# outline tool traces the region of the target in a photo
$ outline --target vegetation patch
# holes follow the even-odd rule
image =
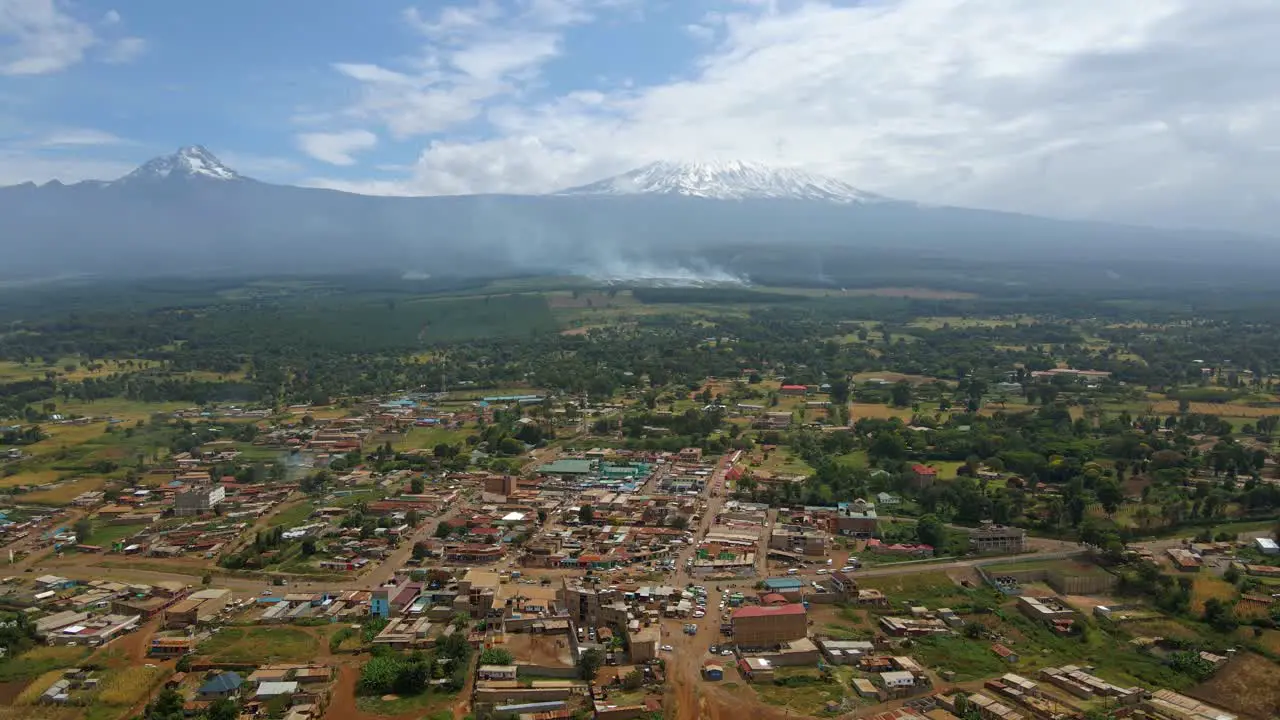
[[[224,627],[199,646],[198,650],[200,654],[215,662],[263,664],[273,662],[305,662],[315,658],[319,649],[319,641],[310,633],[303,629],[287,627]]]

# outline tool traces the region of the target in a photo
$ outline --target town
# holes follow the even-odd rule
[[[210,717],[283,717],[292,720],[369,716],[578,718],[700,717],[696,700],[800,715],[894,718],[1158,718],[1173,720],[1248,718],[1179,690],[1235,675],[1264,684],[1271,671],[1232,634],[1193,638],[1142,585],[1175,588],[1214,628],[1267,616],[1277,608],[1280,553],[1267,523],[1252,531],[1167,538],[1115,547],[1113,537],[1050,538],[989,520],[963,527],[920,512],[921,498],[957,467],[919,462],[900,464],[896,475],[878,469],[861,497],[827,503],[785,502],[805,479],[791,448],[771,440],[805,413],[832,413],[832,387],[788,384],[765,377],[759,382],[784,403],[725,405],[722,380],[712,378],[690,398],[758,442],[662,449],[627,448],[611,440],[638,400],[563,403],[550,414],[545,394],[410,393],[333,407],[305,405],[274,414],[234,407],[177,411],[133,425],[187,428],[196,441],[101,490],[73,480],[29,493],[64,493],[64,503],[14,504],[1,526],[11,562],[0,595],[20,630],[12,648],[33,667],[13,705],[35,711],[106,707],[120,713],[167,704]],[[481,428],[524,440],[508,462],[480,470],[481,446],[465,447]],[[1025,490],[1028,483],[1012,471],[987,462],[973,471],[984,484]],[[56,427],[120,432],[116,418],[83,416]],[[1233,606],[1225,603],[1232,580],[1248,587]],[[559,432],[575,438],[570,444],[535,442]],[[669,424],[643,430],[659,439]]]

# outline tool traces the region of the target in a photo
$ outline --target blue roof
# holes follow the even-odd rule
[[[214,694],[228,692],[237,689],[243,684],[243,679],[235,672],[231,671],[221,673],[208,681],[199,689],[199,693],[204,694]]]
[[[763,584],[766,588],[775,590],[780,589],[797,589],[803,586],[803,581],[797,578],[770,578],[765,580]]]

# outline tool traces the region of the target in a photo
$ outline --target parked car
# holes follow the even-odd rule
[[[674,650],[673,646],[669,645],[662,645],[661,650],[665,652],[671,652]]]

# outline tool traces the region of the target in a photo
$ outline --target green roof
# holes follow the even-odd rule
[[[594,460],[561,459],[539,467],[538,472],[542,474],[585,475],[594,471]]]

